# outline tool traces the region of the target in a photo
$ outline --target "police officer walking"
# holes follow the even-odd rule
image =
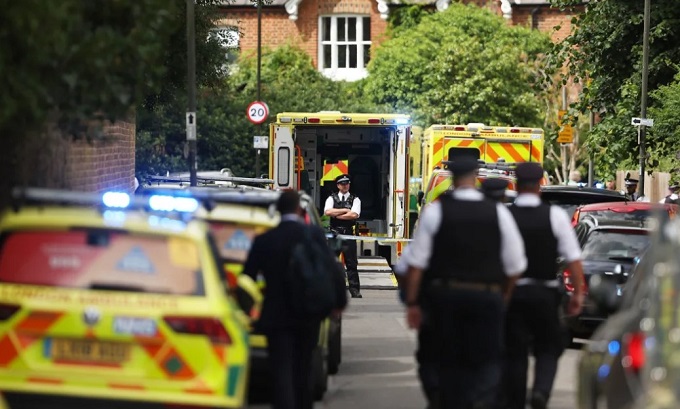
[[[497,178],[486,178],[481,183],[481,189],[480,189],[486,198],[493,201],[497,201],[503,203],[507,201],[506,194],[506,190],[509,184],[508,180]]]
[[[583,299],[583,270],[581,262],[581,250],[567,213],[559,207],[542,203],[540,196],[540,180],[543,176],[543,168],[537,163],[521,163],[516,168],[518,196],[510,209],[516,221],[525,244],[528,266],[525,273],[517,282],[508,307],[506,330],[506,367],[502,400],[504,407],[515,409],[525,409],[527,394],[528,353],[531,348],[535,359],[535,372],[530,404],[533,409],[546,408],[554,382],[558,360],[564,349],[565,339],[559,316],[561,297],[558,287],[556,259],[560,256],[564,259],[574,281],[574,293],[567,307],[567,314],[577,315],[581,311]]]
[[[475,187],[478,164],[475,159],[463,157],[447,163],[453,175],[454,192],[448,192],[424,209],[408,255],[408,269],[406,281],[407,322],[410,328],[420,329],[423,317],[421,308],[422,302],[427,302],[434,342],[429,347],[434,348],[439,359],[438,374],[441,408],[483,408],[492,407],[501,376],[501,355],[505,312],[504,301],[509,295],[516,279],[526,268],[524,245],[515,221],[505,205],[487,200]]]
[[[324,214],[331,217],[330,224],[331,229],[339,234],[348,235],[356,235],[356,221],[359,217],[361,213],[361,200],[353,194],[349,193],[350,185],[350,177],[346,174],[336,177],[336,184],[338,188],[338,192],[332,194],[327,198],[324,208]],[[362,298],[359,279],[356,240],[343,240],[342,251],[346,269],[350,293],[352,298]]]

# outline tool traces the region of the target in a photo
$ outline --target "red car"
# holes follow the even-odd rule
[[[584,205],[577,208],[572,217],[572,225],[576,226],[584,214],[588,214],[600,218],[605,218],[611,220],[644,220],[651,216],[655,211],[667,211],[671,218],[677,213],[678,205],[674,204],[664,204],[645,202],[634,202],[624,201],[622,202],[610,202],[596,203]]]

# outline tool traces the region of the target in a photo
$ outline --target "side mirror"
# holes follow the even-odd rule
[[[330,238],[327,234],[327,242],[329,247],[333,252],[335,254],[339,256],[339,255],[342,251],[343,239],[341,239],[337,237],[331,235]]]
[[[608,314],[617,311],[620,306],[620,290],[616,281],[599,275],[593,275],[589,281],[589,291],[588,295],[593,301],[599,310]]]
[[[256,282],[250,277],[246,275],[240,275],[237,277],[236,288],[234,297],[239,307],[247,316],[250,324],[251,323],[259,318],[262,306],[263,296]]]

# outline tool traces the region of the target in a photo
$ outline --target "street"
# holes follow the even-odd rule
[[[425,402],[418,381],[413,353],[415,348],[415,333],[407,329],[404,319],[403,307],[399,303],[396,290],[363,290],[364,299],[352,299],[350,304],[343,317],[343,360],[338,374],[329,379],[329,389],[322,402],[317,402],[314,408],[395,408],[412,409],[425,407]],[[550,409],[571,409],[575,407],[575,375],[576,361],[579,351],[569,349],[562,357],[550,404]],[[266,408],[267,404],[250,405],[249,408]]]

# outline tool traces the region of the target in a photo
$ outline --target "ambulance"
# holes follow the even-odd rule
[[[486,126],[482,124],[470,124],[466,125],[432,125],[424,131],[422,145],[423,154],[422,161],[422,180],[428,182],[424,187],[424,202],[429,203],[434,200],[443,192],[449,189],[451,185],[450,173],[444,169],[443,162],[456,159],[462,156],[469,156],[484,162],[480,167],[478,181],[490,177],[500,177],[509,181],[509,191],[515,191],[515,181],[514,168],[518,163],[529,162],[543,163],[545,136],[541,128],[496,126]],[[547,179],[541,183],[546,184]]]
[[[293,189],[306,191],[313,199],[315,205],[321,214],[326,200],[336,187],[334,178],[346,172],[352,177],[351,192],[361,199],[362,205],[356,236],[344,237],[357,240],[358,254],[362,256],[378,256],[384,258],[389,266],[396,264],[402,248],[410,237],[409,224],[409,145],[411,134],[411,118],[407,115],[399,114],[343,113],[335,111],[315,112],[286,112],[277,114],[276,122],[270,125],[270,166],[269,175],[275,189]]]

